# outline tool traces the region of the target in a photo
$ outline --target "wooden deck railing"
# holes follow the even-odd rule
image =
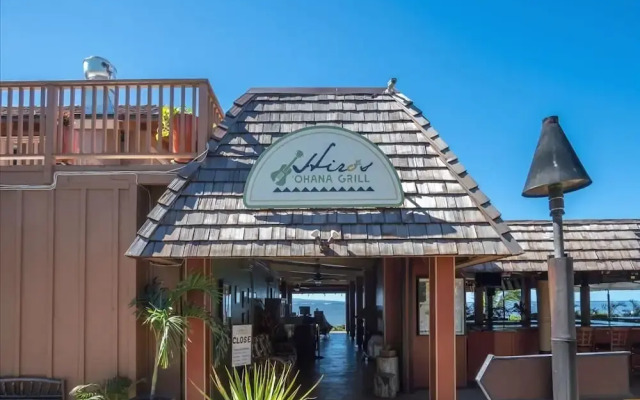
[[[215,126],[223,118],[223,113],[208,80],[112,80],[97,81],[0,82],[0,166],[23,165],[40,165],[48,167],[58,164],[93,165],[134,165],[165,164],[174,161],[186,161],[203,152]]]

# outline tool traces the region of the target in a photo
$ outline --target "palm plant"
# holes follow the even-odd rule
[[[77,400],[127,400],[129,389],[133,382],[129,378],[121,377],[114,377],[101,384],[91,383],[93,384],[80,385],[73,388],[69,394]]]
[[[265,362],[267,363],[254,365],[252,370],[245,369],[241,375],[234,368],[233,373],[226,370],[229,388],[224,384],[215,370],[211,378],[216,389],[224,400],[307,400],[311,399],[310,394],[316,388],[322,378],[322,376],[307,392],[301,393],[301,385],[296,385],[298,374],[292,375],[291,364],[280,364],[278,365],[274,362]],[[200,390],[201,394],[208,400],[213,400],[207,394]]]
[[[216,346],[214,346],[215,355],[214,359],[216,364],[224,357],[228,348],[228,338],[227,331],[213,316],[206,308],[187,301],[187,293],[194,292],[200,292],[210,296],[214,299],[218,298],[219,294],[216,281],[201,274],[191,274],[177,284],[173,290],[165,287],[155,278],[129,306],[136,308],[137,318],[142,321],[143,325],[148,326],[155,338],[155,359],[151,385],[150,397],[155,399],[158,374],[159,368],[167,369],[176,352],[180,352],[184,347],[184,339],[189,328],[189,319],[195,318],[203,321],[212,332]]]

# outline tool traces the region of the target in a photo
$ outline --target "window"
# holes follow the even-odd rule
[[[429,335],[429,278],[418,278],[417,287],[417,302],[418,324],[418,335]],[[456,334],[460,335],[464,334],[465,328],[465,292],[464,279],[455,279],[455,290],[454,288],[455,303],[454,310],[455,314],[455,328]]]

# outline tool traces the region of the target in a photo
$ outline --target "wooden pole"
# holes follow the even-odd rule
[[[429,384],[429,399],[434,400],[456,400],[456,358],[455,307],[455,259],[451,257],[437,257],[429,260],[429,305],[430,309],[429,324],[430,358],[429,371],[430,375]]]
[[[476,326],[484,326],[484,287],[480,286],[476,286],[474,289],[474,322]]]
[[[522,325],[526,327],[530,327],[531,323],[531,288],[532,284],[531,281],[531,277],[528,276],[522,279],[521,294],[521,302],[523,306]]]
[[[356,306],[355,302],[356,296],[356,286],[354,281],[350,281],[349,286],[350,308],[349,316],[350,334],[352,340],[354,340],[356,335],[356,322],[355,324]]]
[[[590,289],[588,281],[584,276],[580,288],[580,304],[581,322],[581,326],[586,327],[591,326],[591,316],[590,293]]]
[[[356,344],[360,347],[364,344],[364,303],[363,305],[364,298],[364,283],[362,277],[356,277],[356,300],[355,298],[356,305],[355,309],[356,311]]]

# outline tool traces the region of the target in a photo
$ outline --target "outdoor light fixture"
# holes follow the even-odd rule
[[[548,197],[550,213],[553,223],[554,256],[548,261],[548,274],[550,293],[550,301],[552,310],[551,329],[552,370],[554,400],[578,400],[576,353],[576,337],[574,304],[574,279],[572,259],[565,255],[563,236],[562,217],[564,213],[564,193],[579,190],[593,183],[581,163],[559,124],[557,115],[543,119],[541,133],[522,195],[526,197]]]
[[[330,250],[330,246],[334,241],[338,240],[342,237],[339,231],[333,230],[330,231],[330,236],[328,240],[323,240],[321,237],[321,231],[317,229],[310,232],[309,236],[314,239],[314,240],[319,247],[321,252],[324,253]]]

